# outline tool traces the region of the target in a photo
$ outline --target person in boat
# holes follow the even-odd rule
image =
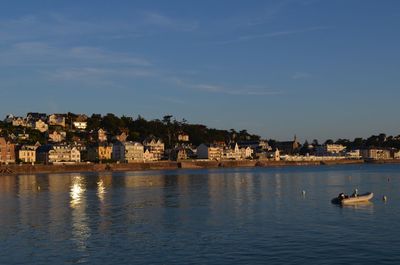
[[[345,194],[344,193],[340,193],[338,196],[338,198],[340,201],[346,198]]]
[[[358,195],[358,189],[356,189],[358,188],[354,189],[354,191],[352,195],[352,197],[357,197]]]

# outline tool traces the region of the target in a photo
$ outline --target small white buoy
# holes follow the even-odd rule
[[[306,191],[304,189],[302,192],[303,197],[304,196],[306,195]]]
[[[382,199],[383,199],[384,202],[388,201],[387,200],[387,196],[384,195]]]

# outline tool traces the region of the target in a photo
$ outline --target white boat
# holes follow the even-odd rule
[[[333,199],[332,200],[331,202],[335,204],[351,204],[355,203],[366,202],[372,199],[373,198],[373,194],[372,192],[368,192],[363,194],[357,195],[348,196],[342,193],[337,197]]]

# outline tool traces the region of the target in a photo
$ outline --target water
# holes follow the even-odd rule
[[[269,168],[191,170],[103,173],[45,174],[10,176],[0,176],[0,264],[305,264],[400,264],[400,192],[400,165],[358,165],[354,166]],[[374,191],[375,197],[370,204],[342,207],[330,204],[330,200],[341,192],[351,193],[354,188],[358,188],[359,192]],[[389,198],[386,203],[382,201],[383,194]]]

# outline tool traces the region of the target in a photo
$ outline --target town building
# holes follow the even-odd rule
[[[105,160],[111,160],[112,158],[112,146],[111,144],[103,143],[99,143],[101,144],[96,144],[88,147],[87,150],[87,158],[88,160],[93,162],[97,162]]]
[[[238,141],[238,144],[241,148],[246,147],[250,147],[252,150],[257,151],[267,151],[272,150],[267,141],[263,140],[250,140],[246,141]]]
[[[39,119],[40,120],[35,121],[35,129],[38,130],[43,133],[47,131],[48,131],[48,126],[43,120]]]
[[[242,158],[241,153],[241,151],[237,143],[233,144],[232,144],[226,148],[223,149],[223,158],[226,159],[235,160],[239,160]]]
[[[63,142],[66,138],[66,132],[62,131],[61,132],[55,131],[51,133],[48,136],[50,142],[58,143]]]
[[[325,144],[327,145],[323,145],[316,147],[316,155],[319,156],[336,156],[341,155],[345,152],[346,148],[346,147],[340,144]]]
[[[51,114],[53,115],[49,115],[48,120],[48,124],[52,126],[59,126],[64,127],[66,126],[66,122],[65,115],[59,114]]]
[[[15,145],[9,141],[4,138],[5,137],[0,137],[0,164],[4,164],[15,163]]]
[[[299,151],[299,149],[301,145],[298,141],[296,136],[295,134],[293,141],[276,142],[275,147],[276,148],[278,148],[282,154],[290,154],[288,155],[297,154]]]
[[[197,147],[197,157],[200,159],[219,160],[222,158],[223,153],[223,149],[217,145],[215,145],[203,144],[205,143],[201,144]]]
[[[28,113],[27,114],[26,118],[28,121],[32,121],[43,120],[43,121],[47,120],[47,115],[46,113],[30,112]]]
[[[28,140],[29,140],[30,135],[26,133],[20,133],[17,135],[17,139],[21,141]]]
[[[361,158],[361,154],[360,150],[356,149],[357,150],[351,150],[346,152],[345,155],[347,158],[354,159],[359,159]]]
[[[50,151],[49,149],[48,156],[48,162],[51,163],[55,164],[66,163],[79,163],[81,160],[81,156],[80,152],[76,147],[72,147],[68,145],[54,145]]]
[[[119,134],[115,136],[115,139],[118,141],[123,142],[127,141],[128,135],[129,134],[125,131],[124,131]]]
[[[362,150],[361,154],[362,158],[366,159],[377,160],[381,160],[390,159],[392,158],[390,152],[390,150],[374,148],[369,148],[371,149],[366,149]]]
[[[392,153],[392,157],[395,159],[400,159],[400,150],[393,150]]]
[[[27,120],[21,117],[16,117],[12,119],[12,125],[16,127],[19,126],[24,127],[28,127],[28,125],[26,124],[28,124]]]
[[[185,133],[181,132],[183,133],[179,133],[178,136],[178,141],[181,142],[189,142],[189,135]]]
[[[81,130],[85,130],[87,127],[87,121],[88,117],[85,115],[78,115],[73,122],[74,129],[75,128]]]
[[[161,139],[150,138],[146,140],[145,140],[143,144],[145,149],[149,150],[149,152],[153,154],[154,160],[160,160],[164,158],[164,154],[165,148],[164,144]]]
[[[247,159],[252,158],[253,152],[254,152],[253,149],[248,146],[249,147],[242,147],[240,148],[241,158],[243,159]]]
[[[38,143],[34,145],[22,145],[18,151],[18,158],[20,162],[27,163],[35,163],[36,161],[36,152],[37,148],[41,145]]]
[[[98,137],[97,137],[99,142],[107,142],[108,138],[107,136],[107,132],[103,129],[101,127],[97,132]]]
[[[130,142],[132,141],[124,142],[118,142],[120,141],[113,143],[112,150],[112,158],[117,161],[128,163],[135,162],[139,162],[144,161],[144,148],[142,144],[138,142]]]

